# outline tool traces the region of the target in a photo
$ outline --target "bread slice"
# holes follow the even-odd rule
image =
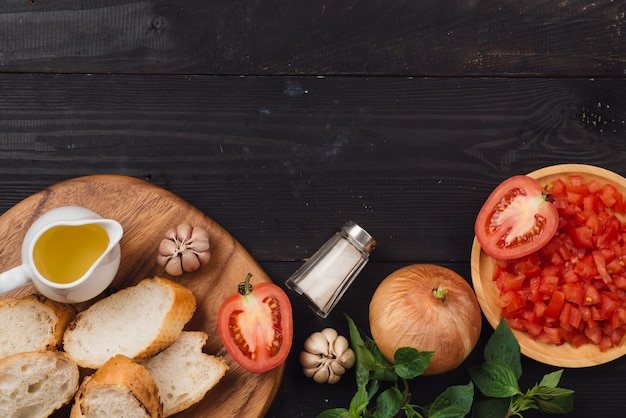
[[[96,302],[84,311],[78,313],[65,332],[63,345],[64,349],[82,368],[98,369],[108,360],[117,354],[121,354],[137,362],[152,356],[174,343],[185,325],[191,318],[196,308],[196,300],[190,289],[176,282],[158,277],[141,280],[137,285],[125,288]]]
[[[56,302],[39,295],[30,295],[16,299],[6,299],[0,300],[0,358],[6,357],[13,354],[25,352],[47,350],[55,350],[61,347],[64,332],[68,324],[76,314],[76,310],[70,305]]]
[[[32,352],[19,353],[0,359],[0,417],[27,418],[46,417],[72,399],[78,389],[79,377],[79,368],[65,353],[57,351],[38,351]]]
[[[164,416],[169,417],[201,401],[209,390],[213,388],[222,378],[228,370],[227,362],[221,357],[203,353],[202,348],[207,340],[207,334],[200,331],[184,331],[176,342],[168,348],[155,356],[146,360],[142,363],[153,376],[157,384],[163,405]]]
[[[108,361],[92,375],[85,377],[76,394],[74,403],[70,412],[70,418],[159,418],[163,416],[163,412],[156,383],[146,368],[121,355],[116,355]]]

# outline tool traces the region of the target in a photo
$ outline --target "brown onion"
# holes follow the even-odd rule
[[[482,323],[481,311],[474,292],[466,280],[453,271],[439,266],[427,264],[415,264],[399,269],[392,273],[380,283],[371,300],[369,308],[369,320],[372,337],[384,356],[392,362],[395,351],[402,347],[412,347],[420,351],[435,351],[424,374],[429,375],[444,373],[457,367],[466,359],[476,345],[480,334]]]

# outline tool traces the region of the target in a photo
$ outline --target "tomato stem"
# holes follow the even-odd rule
[[[252,273],[248,273],[246,277],[244,282],[240,283],[238,286],[238,291],[241,295],[246,296],[252,293],[253,286],[250,282],[251,276],[252,278]]]
[[[447,293],[447,288],[443,287],[438,287],[432,291],[434,297],[435,297],[438,299],[445,300]]]

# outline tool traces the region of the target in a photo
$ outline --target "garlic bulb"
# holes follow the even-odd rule
[[[196,270],[202,265],[206,264],[210,258],[210,250],[208,230],[200,226],[192,226],[186,223],[183,223],[174,228],[169,229],[166,233],[164,238],[159,245],[159,253],[157,257],[158,264],[164,267],[166,272],[173,276],[178,276],[185,272],[191,272]]]
[[[351,368],[355,362],[355,355],[352,349],[350,349],[348,341],[345,337],[338,335],[337,331],[331,328],[327,328],[319,332],[315,332],[308,337],[304,344],[304,348],[300,355],[300,362],[303,368],[303,372],[307,377],[311,377],[318,383],[326,383],[333,384],[338,382],[347,369]]]

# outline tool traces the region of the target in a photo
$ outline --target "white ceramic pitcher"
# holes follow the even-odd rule
[[[45,213],[32,224],[25,236],[22,246],[22,264],[0,274],[0,294],[8,292],[32,282],[41,294],[53,300],[68,303],[78,303],[94,298],[105,290],[113,280],[118,270],[121,257],[119,242],[123,234],[123,228],[117,221],[103,218],[93,211],[78,206],[66,206],[53,209]],[[46,240],[52,253],[60,251],[68,255],[50,257],[54,264],[63,267],[63,263],[68,263],[67,268],[80,272],[78,277],[71,277],[67,280],[51,279],[50,273],[42,272],[41,252],[46,250],[36,249],[39,243],[40,248]],[[99,249],[92,251],[95,258],[80,259],[87,246],[91,246],[90,238],[99,234]],[[82,242],[72,242],[72,248],[62,249],[73,237],[83,237]],[[76,264],[85,264],[84,268],[76,269]],[[75,234],[82,228],[90,230],[82,231],[80,236]],[[58,242],[50,241],[54,235],[58,237]],[[68,234],[64,238],[61,234]],[[107,234],[105,238],[102,231]]]

